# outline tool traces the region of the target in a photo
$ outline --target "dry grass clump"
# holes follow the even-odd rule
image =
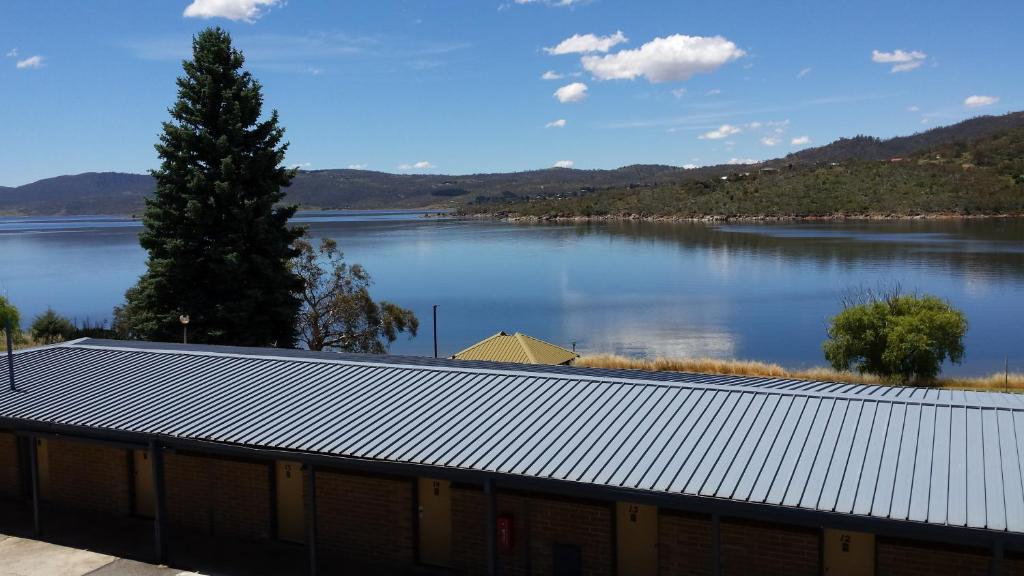
[[[666,358],[646,359],[604,354],[580,357],[576,362],[577,366],[597,368],[684,372],[711,374],[842,382],[862,384],[887,384],[884,380],[876,376],[837,371],[824,367],[790,371],[777,364],[754,361],[701,358]],[[935,387],[978,390],[1024,392],[1024,373],[1012,373],[1006,378],[1001,372],[987,377],[939,379],[931,384]]]

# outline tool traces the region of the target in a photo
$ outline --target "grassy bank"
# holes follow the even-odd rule
[[[840,372],[824,367],[801,370],[788,370],[778,364],[750,361],[701,358],[690,359],[680,358],[659,358],[650,360],[611,355],[582,356],[575,364],[584,367],[654,371],[692,372],[697,373],[794,379],[841,382],[876,385],[887,383],[878,377],[848,372]],[[1024,392],[1024,373],[1011,373],[1007,380],[1002,373],[984,377],[962,378],[941,378],[932,384],[934,387],[973,390]]]

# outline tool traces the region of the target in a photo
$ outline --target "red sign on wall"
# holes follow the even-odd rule
[[[510,552],[513,548],[513,527],[511,515],[502,515],[497,518],[497,540],[499,550],[503,552]]]

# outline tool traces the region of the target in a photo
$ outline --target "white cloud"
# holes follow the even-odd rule
[[[912,112],[916,112],[920,111],[920,108],[918,106],[914,105],[913,105],[909,107],[908,106],[907,111]]]
[[[674,97],[679,98],[686,94],[687,90],[686,88],[676,88],[678,89],[673,89],[671,92]]]
[[[806,76],[812,72],[812,68],[811,67],[807,67],[802,69],[798,72],[797,78],[802,78]]]
[[[722,139],[741,132],[741,128],[727,124],[725,124],[714,130],[712,130],[700,135],[698,138],[703,139],[715,140]]]
[[[570,160],[560,160],[555,163],[552,167],[559,168],[571,168],[574,166],[574,162]]]
[[[699,167],[697,164],[690,163],[682,165],[682,168],[688,170],[695,169]]]
[[[19,54],[19,50],[16,48],[12,48],[12,49],[8,51],[5,55],[5,57],[9,57],[16,58]]]
[[[552,6],[567,7],[579,4],[582,4],[590,0],[514,0],[514,4],[523,5],[534,4]]]
[[[551,70],[544,73],[541,77],[542,80],[556,80],[564,78],[564,75]]]
[[[706,95],[710,96],[719,95],[722,93],[722,89],[711,89],[706,92]]]
[[[358,163],[356,164],[349,164],[346,169],[355,170],[364,170],[367,168],[367,164]]]
[[[727,164],[732,165],[745,165],[756,164],[760,162],[760,161],[754,159],[748,158],[735,158],[735,157],[728,160]]]
[[[545,125],[545,128],[562,128],[566,126],[567,122],[565,119],[560,119],[550,122]]]
[[[982,95],[973,95],[966,98],[963,103],[967,107],[971,107],[971,108],[987,106],[995,104],[1001,99],[999,97]]]
[[[597,52],[606,53],[615,46],[622,43],[628,42],[628,40],[620,30],[613,34],[608,36],[598,36],[594,34],[586,34],[584,35],[576,34],[565,40],[553,47],[543,49],[548,53],[554,55],[581,54]]]
[[[893,64],[890,72],[894,73],[899,72],[904,72],[916,69],[922,65],[928,56],[925,53],[917,50],[909,52],[897,49],[891,52],[885,52],[877,50],[872,50],[872,61],[876,63],[885,64]]]
[[[729,62],[745,55],[734,43],[720,36],[710,37],[678,35],[656,38],[636,49],[622,51],[604,56],[586,56],[582,58],[583,67],[597,78],[604,80],[617,79],[633,79],[642,76],[652,83],[686,80],[698,73],[709,73]]]
[[[796,137],[791,140],[791,146],[800,146],[810,144],[811,140],[808,136],[805,135],[803,136]]]
[[[435,165],[428,161],[420,161],[411,164],[407,163],[400,164],[398,167],[399,170],[429,170],[435,168]]]
[[[291,168],[296,169],[306,169],[310,168],[312,164],[309,162],[305,162],[303,163],[298,163],[291,165]]]
[[[765,136],[760,139],[760,141],[763,145],[771,147],[779,144],[779,138],[774,136]]]
[[[279,0],[194,0],[183,12],[184,17],[206,19],[218,17],[236,21],[242,21],[251,23],[263,16],[266,10],[282,2]]]
[[[554,93],[554,97],[558,99],[562,103],[566,103],[579,102],[583,100],[587,97],[587,92],[588,88],[586,84],[580,82],[576,82],[567,85],[560,88]]]
[[[34,55],[25,59],[17,61],[16,66],[19,69],[37,69],[43,67],[45,58],[39,55]]]

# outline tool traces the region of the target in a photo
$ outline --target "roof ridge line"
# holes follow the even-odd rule
[[[60,348],[128,352],[133,353],[172,354],[211,357],[241,358],[322,364],[357,365],[385,368],[397,368],[526,377],[538,379],[557,379],[604,384],[636,385],[753,393],[774,394],[782,396],[828,399],[939,407],[957,407],[1000,410],[1024,413],[1024,407],[985,405],[974,405],[969,403],[915,398],[896,398],[867,396],[842,392],[778,389],[742,383],[728,384],[689,382],[676,380],[669,381],[634,378],[551,372],[540,370],[517,370],[466,366],[432,365],[362,361],[348,359],[308,358],[223,352],[208,352],[197,350],[149,349],[98,345],[61,343],[47,348]],[[974,392],[978,394],[999,394],[992,392]],[[829,383],[822,381],[806,381],[810,383]],[[759,378],[735,376],[737,378]]]

